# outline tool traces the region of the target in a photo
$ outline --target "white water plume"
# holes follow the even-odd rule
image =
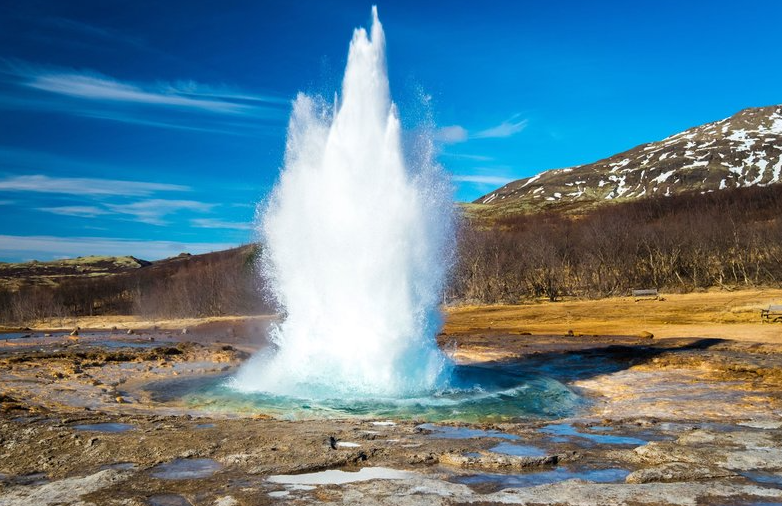
[[[395,397],[434,391],[446,383],[452,366],[436,345],[435,336],[442,322],[438,307],[445,277],[452,258],[454,231],[451,185],[441,168],[434,162],[430,139],[420,142],[414,156],[404,157],[397,107],[391,102],[385,57],[385,36],[374,7],[371,36],[363,29],[354,30],[340,96],[331,108],[322,100],[299,93],[290,119],[284,167],[272,195],[261,211],[258,226],[263,243],[263,271],[285,315],[284,320],[271,331],[274,348],[256,355],[239,371],[232,384],[238,390],[307,398]]]

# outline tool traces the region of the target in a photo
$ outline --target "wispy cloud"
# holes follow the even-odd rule
[[[478,161],[491,161],[495,159],[489,156],[460,153],[443,152],[439,155],[451,158],[464,159]]]
[[[463,127],[459,125],[452,125],[439,128],[434,135],[434,140],[447,144],[451,144],[463,142],[468,139],[468,131]]]
[[[504,185],[514,180],[513,178],[504,177],[502,176],[480,175],[455,175],[451,177],[453,181],[458,182],[472,183],[484,185],[497,185],[499,186]]]
[[[60,215],[82,217],[90,218],[108,214],[110,214],[110,212],[95,206],[60,206],[56,207],[50,207],[36,208],[40,211],[42,211]]]
[[[115,213],[133,216],[139,222],[155,225],[164,225],[168,223],[163,219],[169,215],[183,211],[208,212],[214,208],[216,204],[212,204],[189,200],[179,200],[151,199],[134,202],[129,204],[107,204],[106,207]]]
[[[0,59],[0,84],[5,85],[0,100],[0,107],[11,109],[38,110],[164,128],[241,135],[247,132],[268,129],[272,124],[282,128],[290,106],[290,99],[272,94],[260,94],[237,89],[225,85],[205,84],[190,80],[143,82],[123,80],[92,70],[41,66],[21,61]]]
[[[23,175],[0,178],[0,191],[34,192],[45,193],[99,196],[103,195],[142,196],[147,196],[160,191],[188,191],[192,188],[187,186],[172,184],[109,179],[53,177],[44,175]]]
[[[460,125],[453,125],[440,128],[434,133],[435,140],[445,144],[453,144],[465,142],[471,139],[502,138],[506,138],[515,135],[523,130],[528,126],[528,119],[519,119],[519,115],[514,115],[513,117],[497,125],[472,133]]]
[[[83,255],[97,255],[118,256],[131,255],[141,258],[152,260],[174,256],[182,252],[189,252],[195,254],[221,250],[236,246],[230,243],[191,243],[172,241],[145,241],[116,238],[86,237],[26,236],[0,235],[0,254],[5,258],[21,259],[36,256],[41,259],[78,256]]]
[[[229,97],[201,98],[197,95],[187,96],[171,86],[146,86],[126,83],[95,73],[75,73],[42,72],[28,76],[29,80],[23,84],[29,87],[63,95],[98,101],[111,101],[196,109],[218,113],[239,114],[246,113],[253,108],[247,105],[222,99]]]
[[[520,132],[526,128],[529,120],[525,119],[518,120],[516,115],[514,117],[508,120],[504,121],[500,124],[475,133],[470,137],[477,138],[505,138],[510,137]]]
[[[251,223],[235,222],[231,222],[218,219],[206,218],[202,218],[198,219],[193,219],[190,221],[191,225],[198,228],[221,229],[246,230],[251,230],[253,227]]]

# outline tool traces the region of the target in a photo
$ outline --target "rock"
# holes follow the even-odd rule
[[[116,398],[115,396],[115,401],[118,403],[124,403],[126,402],[122,396],[117,396]]]
[[[184,335],[188,334],[189,332],[187,328],[183,328],[181,332]]]
[[[573,337],[575,334],[573,330],[571,329],[572,330],[568,330],[566,335],[570,337]]]
[[[737,474],[728,470],[717,467],[709,466],[688,464],[680,462],[674,462],[654,467],[641,469],[631,472],[626,478],[625,482],[635,484],[648,483],[689,481],[731,477],[737,476]]]
[[[439,462],[442,464],[466,468],[501,469],[521,469],[533,467],[550,466],[556,465],[560,459],[558,455],[549,455],[537,457],[516,456],[487,452],[483,452],[478,456],[469,456],[458,453],[447,453],[440,455]]]
[[[643,331],[638,334],[638,337],[645,339],[651,339],[655,336],[653,334],[647,331]]]
[[[113,326],[112,325],[111,330],[114,331],[118,330],[117,326]]]
[[[72,336],[79,336],[79,334],[78,327],[72,330],[69,335]]]
[[[134,330],[132,329],[128,329],[127,333],[128,335],[132,335],[135,334]]]

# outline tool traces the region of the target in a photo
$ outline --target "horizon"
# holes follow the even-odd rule
[[[369,26],[371,2],[352,2],[348,8],[313,2],[304,9],[276,3],[235,2],[228,6],[177,4],[150,4],[104,4],[88,1],[70,6],[51,1],[32,5],[0,6],[0,209],[0,261],[48,260],[88,255],[133,256],[147,260],[226,249],[253,241],[254,206],[270,191],[282,164],[290,105],[299,91],[331,98],[338,90],[352,30]],[[468,202],[511,181],[551,169],[589,163],[745,109],[782,103],[776,84],[781,76],[773,25],[782,6],[770,1],[750,11],[708,2],[684,5],[664,2],[582,4],[479,6],[464,3],[444,11],[431,4],[399,2],[377,7],[386,32],[392,96],[407,132],[430,127],[439,152],[438,160],[454,178],[455,200]],[[714,33],[742,35],[715,45]],[[745,69],[763,69],[763,79],[747,77]]]

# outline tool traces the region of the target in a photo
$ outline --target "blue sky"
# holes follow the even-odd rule
[[[371,2],[204,1],[200,2],[78,1],[0,2],[0,261],[44,259],[87,254],[131,254],[148,259],[220,249],[249,241],[255,204],[271,189],[282,161],[290,102],[298,91],[331,96],[338,89],[352,29],[369,25]],[[742,108],[782,103],[782,56],[779,39],[780,1],[609,2],[453,1],[445,3],[397,0],[377,6],[386,31],[392,93],[408,130],[435,120],[440,162],[453,174],[456,200],[472,200],[506,182],[552,168],[587,163],[695,125],[729,116]]]

